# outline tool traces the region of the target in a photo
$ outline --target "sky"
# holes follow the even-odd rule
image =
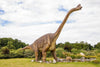
[[[61,43],[70,42],[72,43],[84,41],[84,42],[88,42],[89,44],[94,45],[100,42],[100,0],[0,0],[0,38],[6,37],[10,37],[14,39],[18,39],[22,41],[23,42],[30,44],[34,42],[37,39],[43,35],[47,34],[48,33],[54,33],[57,29],[70,9],[75,7],[79,4],[81,4],[83,8],[80,10],[72,13],[69,17],[66,23],[63,28],[59,37],[57,40],[57,43]]]

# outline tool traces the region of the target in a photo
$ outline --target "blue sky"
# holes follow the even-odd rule
[[[24,4],[22,3],[24,2],[21,1],[17,2],[17,4]]]
[[[61,5],[58,9],[59,11],[63,11],[67,12],[69,11],[62,6]]]
[[[6,12],[4,10],[0,9],[0,15],[2,15]]]
[[[6,26],[7,24],[11,24],[11,22],[7,20],[4,20],[0,18],[0,25],[2,26]]]
[[[11,22],[9,20],[5,20],[0,18],[0,21],[1,23],[0,23],[3,26],[7,25],[7,24],[11,24]],[[65,9],[62,4],[60,7],[57,8],[57,10],[63,12],[67,13],[68,12],[68,9]],[[6,12],[4,10],[0,9],[0,15],[4,15]],[[62,21],[61,20],[53,21],[51,22],[52,23],[52,22],[61,23]],[[72,23],[72,22],[76,22],[74,20],[68,20],[67,23]],[[24,3],[22,1],[16,2],[19,5]],[[46,22],[35,23],[35,24],[45,24]],[[23,24],[23,25],[26,25],[26,24]],[[28,23],[27,25],[29,25]],[[50,23],[50,22],[49,22]]]
[[[99,33],[100,35],[99,29],[100,31],[100,25],[99,20],[100,22],[100,15],[99,17],[100,9],[99,10],[100,3],[99,5],[100,1],[98,0],[93,1],[89,0],[88,1],[78,0],[1,0],[0,3],[0,38],[3,37],[9,37],[16,38],[23,41],[23,42],[31,44],[32,43],[38,38],[43,35],[47,33],[54,33],[57,29],[63,20],[68,11],[72,8],[77,6],[80,3],[82,6],[83,7],[82,10],[72,13],[69,17],[67,22],[64,27],[57,41],[57,43],[63,43],[67,41],[72,42],[76,42],[84,41],[89,43],[93,45],[100,41],[99,40],[100,38]]]

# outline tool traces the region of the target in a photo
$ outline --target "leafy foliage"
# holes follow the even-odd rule
[[[81,41],[80,43],[76,42],[77,43],[73,43],[65,42],[64,44],[62,43],[57,44],[56,47],[56,48],[60,47],[63,48],[69,52],[72,52],[70,51],[74,48],[80,50],[80,49],[87,50],[93,50],[94,49],[93,46],[92,46],[86,42]]]
[[[10,49],[9,51],[8,47],[4,46],[6,47],[1,48],[2,55],[3,54],[9,54],[10,53]]]
[[[100,49],[100,42],[98,42],[94,47],[98,49]]]
[[[63,51],[64,52],[66,51],[62,48],[57,48],[56,50],[56,54],[58,57],[65,58],[67,56],[63,55]]]
[[[99,58],[100,54],[99,55],[100,51],[100,42],[95,45],[94,47],[87,43],[88,42],[80,41],[82,42],[77,43],[79,42],[73,43],[68,42],[62,43],[60,43],[56,45],[56,53],[57,57],[65,58],[67,56],[71,56],[73,58],[80,58],[81,56],[80,57],[80,52],[84,53],[86,57],[93,57],[98,56]],[[0,38],[0,58],[18,58],[27,57],[31,58],[35,57],[34,52],[30,50],[24,50],[26,51],[20,50],[20,49],[28,45],[29,44],[26,44],[23,42],[17,39],[7,38]],[[52,57],[52,56],[51,52],[47,52],[47,57]],[[39,54],[40,56],[40,53]]]
[[[24,44],[26,43],[19,41],[21,40],[9,38],[0,38],[0,48],[4,47],[5,46],[6,46],[10,49],[17,49],[25,47],[27,44]]]

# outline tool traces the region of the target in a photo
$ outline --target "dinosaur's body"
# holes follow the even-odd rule
[[[46,45],[49,46],[47,50],[50,50],[51,51],[55,49],[55,45],[56,41],[55,40],[54,42],[55,38],[53,33],[48,33],[50,34],[47,34],[43,36],[36,40],[33,44],[37,45],[38,50],[42,51],[45,43],[45,47]],[[35,47],[36,47],[36,46],[35,45]]]
[[[47,51],[51,51],[55,60],[57,61],[56,52],[55,54],[56,45],[56,41],[59,36],[60,33],[63,27],[66,22],[66,21],[71,13],[74,11],[80,10],[82,8],[81,5],[79,5],[75,8],[72,8],[68,13],[63,21],[55,33],[50,33],[43,36],[38,39],[31,45],[25,47],[22,49],[30,49],[34,50],[35,54],[35,59],[37,62],[38,58],[38,53],[39,51],[42,52],[43,60],[44,63],[46,59],[46,53]]]

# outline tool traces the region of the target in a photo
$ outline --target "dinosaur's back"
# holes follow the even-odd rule
[[[49,33],[45,35],[44,35],[39,38],[34,42],[34,46],[38,48],[39,50],[43,50],[41,49],[48,44],[48,40],[51,40],[50,41],[50,45],[51,45],[54,38],[54,33]],[[48,39],[48,38],[49,38],[50,39]]]

